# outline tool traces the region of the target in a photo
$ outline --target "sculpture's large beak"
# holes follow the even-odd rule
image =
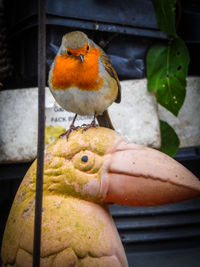
[[[200,181],[189,171],[183,166],[173,159],[157,150],[133,144],[127,143],[123,141],[118,144],[107,156],[102,175],[102,184],[101,189],[104,196],[104,201],[110,203],[110,202],[115,203],[128,205],[143,206],[159,205],[172,203],[200,196]]]

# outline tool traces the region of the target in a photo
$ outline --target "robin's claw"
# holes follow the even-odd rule
[[[99,126],[94,122],[93,123],[93,120],[91,124],[83,124],[81,127],[84,129],[82,130],[83,132],[88,130],[88,129],[93,127],[96,128]]]
[[[76,128],[73,124],[71,127],[70,125],[70,128],[65,132],[60,135],[60,137],[66,136],[67,142],[69,137],[69,136],[71,133],[72,132],[79,129],[80,127],[81,126],[76,126]]]
[[[96,117],[96,113],[95,112],[92,122],[89,124],[84,124],[81,126],[83,129],[83,131],[85,131],[92,127],[97,128],[98,126],[95,121]]]
[[[67,142],[69,137],[69,136],[72,131],[77,130],[81,127],[79,126],[74,126],[75,121],[77,117],[77,113],[74,117],[69,129],[70,130],[68,130],[64,133],[59,136],[61,137],[66,136]]]

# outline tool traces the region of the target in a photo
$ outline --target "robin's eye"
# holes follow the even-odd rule
[[[90,48],[88,44],[87,49],[87,51],[89,51],[89,47]]]
[[[67,53],[70,57],[72,54],[70,51],[67,51]]]

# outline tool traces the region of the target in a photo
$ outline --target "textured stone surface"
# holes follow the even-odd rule
[[[159,115],[160,119],[168,122],[174,129],[178,135],[180,139],[181,143],[181,147],[196,146],[200,145],[200,116],[199,112],[200,106],[200,77],[188,77],[187,80],[187,85],[186,96],[184,104],[179,113],[178,117],[176,117],[161,106],[159,104]]]
[[[0,131],[0,162],[24,162],[32,160],[36,157],[37,143],[37,100],[38,90],[35,88],[31,88],[27,89],[13,90],[0,91],[0,106],[1,104],[0,122],[1,126]],[[132,81],[125,81],[121,82],[122,86],[122,102],[119,104],[113,104],[109,109],[110,116],[117,131],[129,141],[148,146],[158,147],[160,143],[159,123],[156,111],[157,107],[153,96],[150,95],[146,90],[146,80],[134,80]],[[64,111],[56,102],[47,87],[46,92],[46,125],[49,126],[61,125],[68,129],[75,114]],[[84,117],[78,116],[76,123],[76,125],[89,124],[93,117]]]
[[[0,162],[12,162],[27,161],[31,160],[35,157],[36,153],[37,145],[37,89],[24,89],[20,90],[9,90],[0,92],[0,104],[1,108],[0,117]]]

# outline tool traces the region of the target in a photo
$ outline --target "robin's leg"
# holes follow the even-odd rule
[[[91,127],[97,127],[96,122],[95,124],[96,116],[96,111],[93,118],[93,119],[91,123]]]
[[[65,134],[68,141],[68,138],[71,132],[78,129],[79,128],[81,128],[79,126],[75,127],[74,124],[78,114],[75,114],[75,115],[71,124],[69,130],[68,129],[65,133],[61,134],[61,136],[65,136]]]
[[[83,127],[83,131],[85,131],[92,127],[95,127],[96,129],[97,125],[95,122],[96,117],[96,113],[95,112],[93,119],[91,123],[87,125],[85,124],[84,124],[80,127]]]

